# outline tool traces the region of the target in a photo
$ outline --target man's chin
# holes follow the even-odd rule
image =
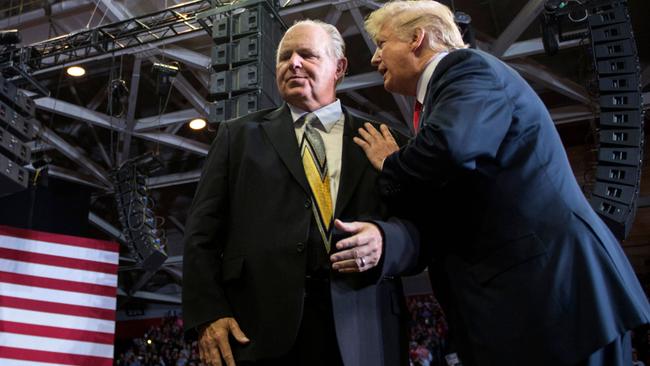
[[[398,83],[392,82],[389,80],[385,80],[384,83],[384,89],[389,92],[406,96],[414,96],[414,93],[413,95],[409,93],[404,89],[403,85],[399,85]]]
[[[384,80],[384,86],[385,90],[392,93],[396,93],[397,91],[397,90],[393,84],[388,80]]]
[[[304,93],[290,92],[282,96],[282,99],[289,103],[290,104],[296,107],[303,108],[303,106],[305,102],[308,98],[307,97]]]

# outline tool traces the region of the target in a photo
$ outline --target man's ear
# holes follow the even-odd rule
[[[347,58],[343,57],[337,61],[336,70],[336,74],[337,80],[338,80],[344,76],[346,71],[347,71],[348,62]]]
[[[426,33],[423,28],[419,27],[415,28],[411,39],[410,46],[412,51],[415,51],[421,49],[425,44],[427,36]]]

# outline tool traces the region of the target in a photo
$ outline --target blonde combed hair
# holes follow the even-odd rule
[[[448,7],[434,0],[401,0],[389,2],[369,15],[365,23],[365,28],[374,41],[384,25],[388,24],[392,26],[396,36],[405,41],[411,40],[416,28],[422,28],[428,36],[428,47],[435,51],[460,49],[468,47],[463,41],[459,29],[454,20],[454,15]]]

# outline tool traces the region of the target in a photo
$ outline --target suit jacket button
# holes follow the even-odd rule
[[[296,250],[298,253],[302,253],[303,252],[305,248],[305,244],[301,242],[298,242],[296,245]]]
[[[304,206],[307,209],[311,208],[311,199],[310,201],[309,199],[305,201]]]

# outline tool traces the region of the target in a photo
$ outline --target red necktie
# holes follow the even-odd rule
[[[419,129],[420,112],[422,111],[422,104],[418,101],[416,100],[414,107],[413,116],[413,122],[414,132],[417,133]]]

